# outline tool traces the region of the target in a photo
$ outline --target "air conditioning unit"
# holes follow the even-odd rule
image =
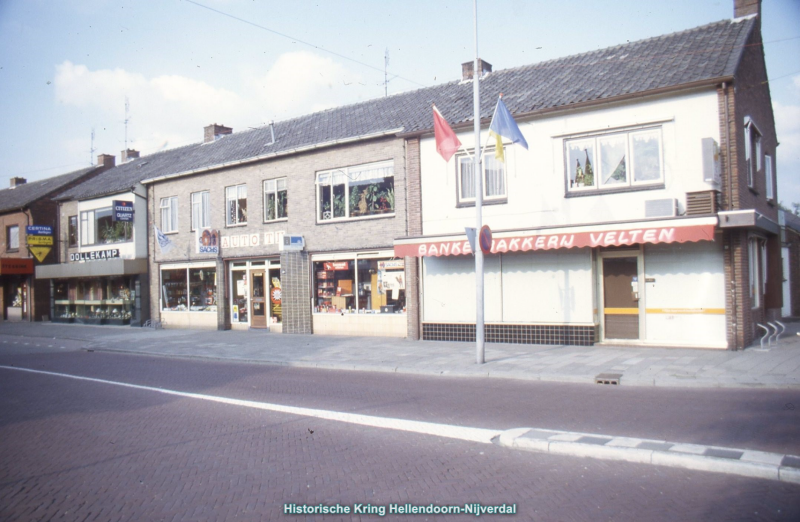
[[[293,235],[285,234],[282,239],[282,241],[279,245],[279,251],[301,251],[304,249],[305,245],[303,236],[297,235]]]
[[[669,199],[646,200],[645,203],[645,217],[649,218],[662,217],[674,217],[679,214],[678,201],[676,198],[667,198]]]

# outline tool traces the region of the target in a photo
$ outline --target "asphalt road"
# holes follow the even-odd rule
[[[106,384],[0,368],[0,520],[318,520],[322,516],[284,515],[283,504],[431,504],[517,504],[516,520],[800,520],[800,486],[728,475],[644,465],[520,452],[501,447],[210,402]],[[791,391],[652,389],[455,378],[432,378],[359,372],[326,371],[248,364],[88,352],[65,345],[23,347],[0,343],[0,364],[203,394],[279,404],[483,428],[504,429],[527,426],[649,438],[800,454],[800,393]],[[325,516],[325,520],[377,520],[377,515]],[[387,519],[423,520],[431,517],[386,515]],[[446,520],[474,519],[472,515],[449,515]]]

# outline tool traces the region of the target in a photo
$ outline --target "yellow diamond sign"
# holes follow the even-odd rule
[[[29,250],[35,257],[39,262],[43,262],[43,261],[49,253],[53,247],[45,246],[29,246]]]

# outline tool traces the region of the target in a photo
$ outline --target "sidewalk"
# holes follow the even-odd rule
[[[800,388],[800,323],[785,323],[788,328],[778,344],[762,351],[757,345],[742,351],[611,346],[607,345],[590,347],[501,344],[489,343],[485,344],[486,364],[475,365],[475,344],[396,339],[311,335],[284,335],[255,330],[250,331],[155,330],[143,328],[70,325],[51,323],[6,323],[0,324],[0,336],[20,336],[32,339],[67,339],[84,343],[86,349],[176,357],[190,357],[329,369],[408,373],[426,375],[506,378],[527,380],[594,384],[596,376],[603,373],[620,374],[619,384],[623,386],[722,387]]]

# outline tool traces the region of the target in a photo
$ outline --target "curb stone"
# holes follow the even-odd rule
[[[800,457],[782,454],[723,447],[680,443],[666,441],[532,428],[518,428],[504,431],[497,439],[498,444],[505,447],[527,451],[665,466],[721,473],[800,484]]]

